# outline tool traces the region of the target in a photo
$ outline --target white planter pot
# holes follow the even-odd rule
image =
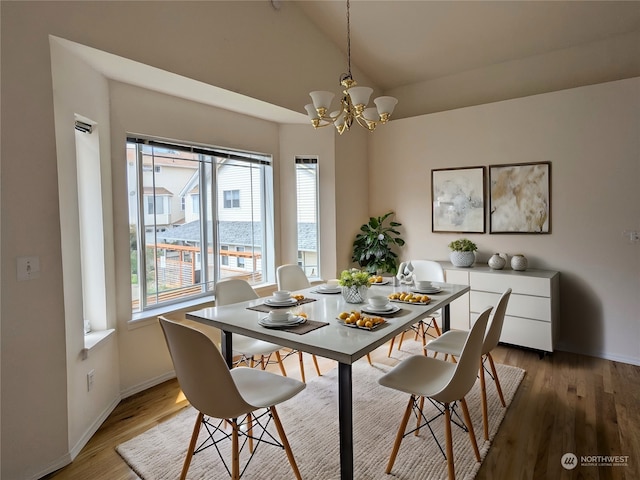
[[[457,267],[470,267],[475,261],[475,252],[464,252],[452,251],[450,254],[450,259],[452,264]]]

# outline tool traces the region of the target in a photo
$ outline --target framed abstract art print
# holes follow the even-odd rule
[[[463,167],[450,169],[438,169],[432,170],[432,232],[469,233],[485,233],[485,167]]]
[[[551,162],[541,162],[539,163],[530,163],[489,166],[490,200],[490,233],[550,233],[551,229]]]

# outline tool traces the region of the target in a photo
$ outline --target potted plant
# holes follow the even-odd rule
[[[401,247],[406,243],[400,236],[400,232],[395,228],[403,225],[388,218],[395,213],[393,211],[378,217],[370,217],[369,222],[361,226],[353,244],[353,248],[352,261],[357,263],[361,268],[372,274],[380,274],[388,272],[395,274],[397,270],[397,255],[392,249],[393,246]]]
[[[475,252],[477,249],[477,245],[468,239],[462,238],[449,243],[448,247],[451,249],[450,258],[452,264],[457,267],[470,267],[475,261]]]
[[[342,294],[346,302],[351,303],[361,303],[365,301],[367,296],[367,291],[370,286],[370,275],[368,272],[354,268],[342,271],[339,280],[339,284],[342,288]]]

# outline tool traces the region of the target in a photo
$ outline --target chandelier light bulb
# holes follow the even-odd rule
[[[381,117],[385,114],[390,115],[392,114],[396,104],[399,102],[396,98],[389,96],[382,96],[375,99],[374,100],[378,112]]]

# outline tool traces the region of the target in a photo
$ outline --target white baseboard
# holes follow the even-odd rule
[[[640,358],[621,355],[617,355],[601,351],[591,351],[577,350],[568,345],[564,344],[559,344],[556,349],[559,350],[582,355],[590,356],[607,360],[612,361],[629,364],[631,365],[640,366]]]
[[[112,400],[112,401],[86,431],[75,445],[69,451],[28,479],[29,480],[37,480],[70,464],[77,456],[84,447],[120,402],[121,398],[117,397]]]
[[[171,371],[164,374],[154,378],[146,381],[140,384],[133,386],[121,391],[121,399],[124,399],[141,392],[147,389],[157,385],[171,379],[176,377],[175,371]]]
[[[71,454],[67,453],[42,469],[39,473],[34,474],[34,475],[27,478],[24,480],[37,480],[51,473],[64,467],[69,464],[72,460],[70,455]]]
[[[121,397],[115,397],[112,401],[102,413],[95,420],[92,424],[85,432],[76,444],[70,449],[71,460],[73,461],[88,442],[121,401]]]

